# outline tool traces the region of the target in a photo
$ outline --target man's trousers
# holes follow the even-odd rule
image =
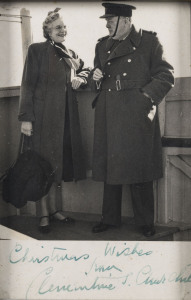
[[[134,215],[135,222],[137,226],[149,226],[154,224],[154,200],[153,185],[153,181],[150,182],[140,183],[130,185],[131,194],[132,198],[132,203]],[[102,219],[103,223],[110,225],[119,226],[121,223],[121,213],[122,191],[122,185],[111,185],[104,183],[103,207],[102,208]]]

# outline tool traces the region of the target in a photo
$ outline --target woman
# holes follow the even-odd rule
[[[63,44],[67,31],[62,19],[58,12],[59,8],[49,13],[43,24],[43,31],[46,41],[41,43],[37,43],[30,45],[26,59],[23,74],[19,110],[19,121],[21,121],[21,132],[26,135],[31,137],[34,151],[38,152],[41,156],[51,163],[55,175],[53,184],[48,194],[41,199],[41,204],[42,216],[40,219],[39,230],[47,233],[50,229],[50,216],[64,223],[68,223],[74,220],[65,216],[63,212],[57,210],[56,203],[56,197],[61,191],[60,185],[62,180],[68,181],[85,179],[85,166],[82,152],[80,128],[77,104],[74,93],[74,91],[81,86],[85,86],[89,70],[83,68],[83,61],[78,58],[75,52],[66,49]]]

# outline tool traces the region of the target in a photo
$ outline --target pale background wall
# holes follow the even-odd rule
[[[97,39],[102,36],[107,35],[107,30],[105,27],[105,20],[99,19],[99,16],[103,14],[104,10],[100,2],[58,2],[26,2],[0,3],[0,13],[4,13],[19,14],[22,7],[30,10],[31,17],[31,25],[33,38],[33,42],[40,42],[44,40],[42,33],[42,23],[46,16],[48,11],[52,10],[57,7],[61,7],[64,21],[68,29],[68,35],[66,39],[66,45],[70,48],[76,51],[85,62],[87,66],[92,66],[95,46]],[[166,58],[175,68],[175,77],[185,77],[190,76],[190,50],[187,45],[190,40],[190,2],[132,2],[137,8],[133,15],[133,22],[137,28],[156,31],[162,44],[164,45],[164,53]],[[0,21],[0,28],[1,43],[0,50],[0,87],[16,85],[20,85],[21,76],[23,67],[21,44],[21,35],[20,30],[21,24],[13,22],[4,22]],[[21,21],[17,18],[7,18],[3,18],[10,21]]]

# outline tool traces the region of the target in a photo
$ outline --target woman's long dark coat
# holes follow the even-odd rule
[[[158,114],[157,112],[152,123],[148,117],[148,113],[151,107],[151,100],[142,94],[145,92],[158,105],[162,100],[173,85],[172,66],[165,61],[162,56],[163,54],[162,47],[155,35],[149,32],[141,31],[137,32],[133,26],[130,36],[119,43],[113,51],[111,47],[111,40],[107,37],[100,39],[96,47],[95,68],[101,69],[104,75],[99,93],[95,102],[95,120],[93,166],[93,176],[94,180],[107,182],[109,184],[128,184],[151,181],[162,177],[162,154],[160,130],[159,125]]]
[[[85,166],[81,141],[80,127],[77,103],[75,96],[75,92],[71,89],[70,80],[71,69],[66,63],[56,52],[54,47],[47,41],[46,42],[33,44],[29,47],[24,69],[21,90],[19,113],[19,121],[29,121],[33,123],[33,144],[34,150],[41,154],[46,159],[50,162],[55,172],[55,181],[60,182],[62,179],[63,167],[63,144],[65,117],[66,99],[68,99],[68,103],[72,151],[72,155],[74,174],[74,180],[85,179]],[[72,95],[73,99],[67,97],[68,93]]]

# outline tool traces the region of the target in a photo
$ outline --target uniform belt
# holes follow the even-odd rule
[[[116,79],[118,80],[105,80],[103,81],[101,86],[101,90],[116,90],[114,91],[126,90],[134,88],[140,88],[144,86],[147,82],[144,80],[135,81],[133,80],[123,80]]]

